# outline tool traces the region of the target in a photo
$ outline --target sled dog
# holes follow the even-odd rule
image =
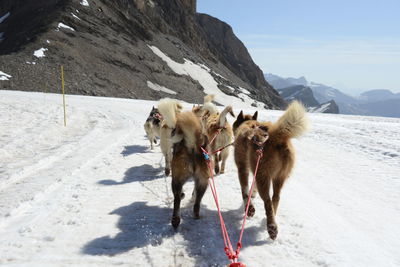
[[[191,111],[185,112],[177,113],[173,104],[169,103],[165,103],[166,105],[162,107],[158,105],[162,114],[167,113],[172,116],[164,116],[165,124],[174,129],[171,131],[172,135],[171,141],[173,145],[173,154],[171,163],[172,179],[171,185],[174,197],[174,204],[173,213],[171,221],[173,227],[176,228],[180,225],[180,205],[183,195],[182,188],[185,183],[190,177],[194,177],[195,185],[194,193],[195,199],[193,210],[195,218],[199,218],[200,207],[200,203],[208,185],[209,172],[207,162],[202,153],[201,147],[207,150],[207,137],[203,134],[202,129],[201,122],[198,116]]]
[[[157,141],[156,137],[160,138],[160,130],[162,121],[162,117],[158,110],[158,109],[153,106],[151,111],[144,125],[144,127],[148,140],[149,138],[151,150],[153,150],[153,143],[157,145]]]
[[[213,155],[214,170],[216,174],[225,172],[226,161],[229,155],[229,147],[227,147],[232,142],[233,138],[233,133],[231,125],[227,122],[226,116],[228,113],[235,117],[231,106],[226,107],[220,114],[217,108],[212,102],[216,96],[213,95],[206,95],[204,98],[204,102],[203,106],[198,105],[193,107],[192,111],[196,116],[200,118],[203,132],[208,138],[210,145],[211,152],[213,152],[220,148],[224,147],[226,148],[219,152]],[[220,169],[219,162],[221,160],[221,167]]]
[[[255,120],[256,122],[258,115],[258,111],[257,111],[252,115],[243,115],[243,111],[240,111],[239,115],[237,117],[236,121],[232,124],[234,134],[236,135],[237,130],[240,125],[244,122],[250,120]]]
[[[215,98],[215,95],[212,94],[204,96],[204,100],[203,105],[199,105],[193,106],[192,111],[194,113],[199,117],[201,118],[204,114],[207,110],[208,112],[208,114],[214,114],[218,113],[218,109],[216,107],[212,102]]]
[[[160,130],[160,147],[165,159],[165,175],[168,176],[171,170],[172,150],[172,143],[171,138],[172,132],[175,127],[175,123],[174,121],[176,117],[182,110],[182,106],[178,100],[167,98],[163,98],[158,104],[158,109],[163,118]]]
[[[214,170],[216,174],[225,172],[226,161],[229,155],[230,148],[229,146],[233,140],[233,133],[232,128],[228,121],[227,122],[226,116],[228,113],[235,117],[231,106],[227,106],[221,113],[215,113],[210,115],[208,109],[205,113],[202,118],[203,122],[204,130],[210,143],[211,153],[221,148],[225,148],[218,152],[213,155],[214,166]],[[221,169],[219,166],[219,161],[221,161]]]
[[[237,166],[239,179],[244,203],[247,203],[249,195],[248,183],[249,169],[254,173],[258,156],[257,150],[263,148],[263,155],[260,160],[258,172],[256,178],[256,183],[259,194],[263,201],[267,219],[267,227],[268,233],[271,239],[276,239],[278,232],[278,228],[275,219],[279,203],[281,189],[292,170],[295,160],[295,152],[290,139],[303,135],[307,129],[308,125],[305,108],[298,102],[292,102],[284,113],[277,122],[273,123],[269,122],[259,122],[255,120],[249,120],[242,122],[237,129],[235,146],[234,151],[235,162]],[[251,201],[247,216],[253,216],[256,211]],[[271,185],[273,190],[272,201],[269,193]]]

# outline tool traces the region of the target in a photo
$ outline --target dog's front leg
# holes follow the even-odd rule
[[[219,165],[219,157],[218,153],[216,153],[213,155],[214,167],[215,174],[219,174],[220,170]]]
[[[178,179],[174,179],[174,176],[172,179],[172,189],[174,197],[174,204],[173,213],[171,221],[172,226],[176,229],[179,225],[181,220],[180,215],[180,205],[182,196],[182,192],[183,182]]]

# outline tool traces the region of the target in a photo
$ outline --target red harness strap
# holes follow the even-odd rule
[[[262,148],[257,150],[258,157],[253,179],[248,198],[240,234],[238,243],[235,252],[233,249],[227,229],[221,212],[219,203],[218,196],[215,184],[213,171],[212,166],[210,159],[210,155],[208,151],[201,147],[209,169],[211,179],[209,181],[210,188],[216,204],[221,227],[221,231],[224,241],[224,250],[231,263],[228,267],[246,267],[243,263],[237,261],[239,256],[240,250],[242,247],[242,239],[248,211],[252,194],[253,192],[257,173],[260,160],[263,155]],[[212,143],[220,132],[222,130],[218,130],[218,131],[211,141],[210,143]],[[213,152],[211,155],[218,152],[222,150],[231,144],[226,146]]]

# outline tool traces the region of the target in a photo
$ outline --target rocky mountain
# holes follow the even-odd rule
[[[369,115],[379,116],[400,118],[400,98],[390,99],[374,102],[360,104],[360,108],[364,110],[367,110]]]
[[[324,103],[317,107],[313,107],[309,109],[311,112],[325,110],[333,111],[333,113],[340,111],[341,114],[378,116],[395,117],[400,117],[400,93],[394,93],[389,90],[381,89],[367,91],[361,94],[359,98],[355,98],[345,94],[338,89],[318,83],[312,82],[308,82],[304,77],[296,78],[284,78],[273,74],[269,73],[264,75],[268,82],[282,94],[285,100],[290,101],[285,94],[281,93],[288,88],[300,88],[304,87],[304,84],[311,89],[315,98],[320,103]],[[286,87],[279,88],[285,84]],[[300,97],[296,99],[302,101]],[[330,102],[334,99],[334,103]],[[330,106],[332,108],[325,109]]]
[[[357,99],[346,94],[342,92],[338,89],[318,83],[310,82],[309,85],[312,90],[313,91],[316,98],[319,102],[325,102],[329,101],[333,99],[334,100],[339,104],[339,103],[348,104],[353,104],[357,103]]]
[[[309,87],[302,85],[294,85],[286,88],[279,89],[277,90],[284,99],[289,102],[296,100],[301,102],[307,107],[309,112],[318,113],[330,113],[337,114],[339,113],[339,109],[335,101],[333,100],[320,104],[315,98],[313,92]]]
[[[317,106],[308,108],[308,111],[314,113],[326,113],[339,114],[339,108],[335,101],[333,100],[318,105]]]
[[[294,100],[297,100],[301,102],[307,107],[314,107],[319,105],[319,103],[315,98],[311,89],[308,87],[301,85],[296,85],[292,86],[276,90],[279,92],[279,93],[286,101],[290,102]]]
[[[377,89],[373,90],[367,91],[360,95],[359,100],[360,100],[367,103],[378,102],[386,100],[395,99],[400,99],[400,93],[393,93],[392,91],[385,89]]]
[[[196,13],[196,0],[190,0],[63,0],[1,0],[0,5],[0,49],[0,89],[59,92],[60,84],[60,65],[64,66],[67,93],[76,94],[151,99],[158,99],[168,96],[176,97],[189,102],[201,102],[204,95],[208,93],[221,94],[221,98],[235,96],[238,100],[251,99],[256,103],[263,103],[266,107],[278,109],[287,105],[272,86],[267,83],[260,69],[253,61],[244,45],[234,34],[230,26],[223,22],[208,15]]]
[[[307,81],[305,77],[293,78],[292,77],[286,78],[280,77],[280,76],[269,73],[265,75],[266,80],[277,90],[292,86],[299,85],[310,87],[312,91],[316,100],[320,103],[329,102],[327,101],[333,100],[341,106],[341,103],[346,104],[357,103],[357,99],[354,98],[345,94],[339,90],[329,86],[323,84],[312,82]]]

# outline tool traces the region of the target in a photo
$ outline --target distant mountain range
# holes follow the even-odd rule
[[[369,103],[378,101],[382,101],[394,99],[399,99],[400,97],[400,93],[395,94],[389,90],[385,89],[375,89],[377,90],[372,90],[365,92],[361,94],[359,100]]]
[[[394,93],[386,89],[379,89],[367,91],[361,94],[358,98],[350,96],[342,92],[338,89],[323,84],[307,81],[306,77],[294,78],[284,78],[277,75],[269,73],[265,75],[266,80],[277,90],[286,101],[291,101],[296,99],[304,103],[305,106],[312,107],[309,111],[318,110],[315,105],[313,98],[322,105],[332,100],[337,104],[339,112],[342,114],[363,115],[395,117],[400,117],[400,93]],[[310,91],[312,92],[312,96],[310,96]]]

